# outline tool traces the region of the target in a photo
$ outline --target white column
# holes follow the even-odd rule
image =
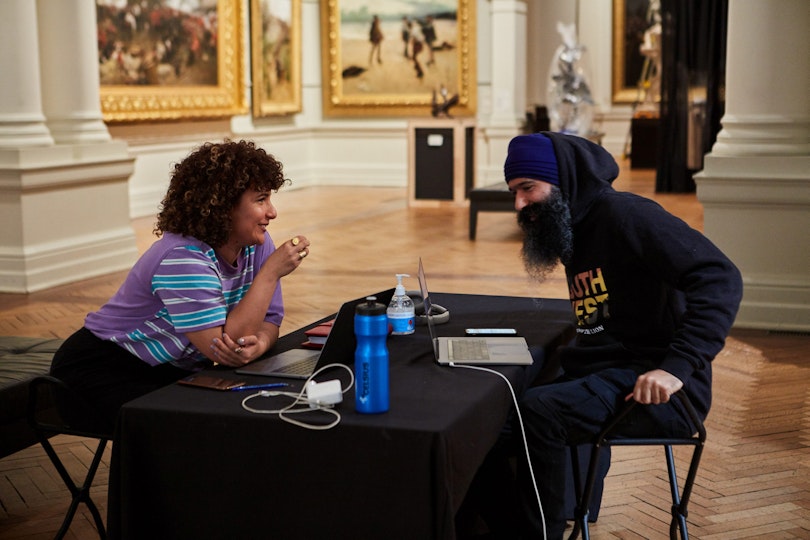
[[[513,130],[522,126],[525,119],[527,90],[526,79],[527,52],[526,48],[526,3],[521,0],[491,0],[491,34],[492,38],[491,59],[492,102],[489,125]]]
[[[488,42],[490,63],[490,89],[488,115],[478,117],[481,121],[480,135],[476,160],[478,164],[477,185],[486,185],[503,179],[503,164],[509,140],[520,132],[525,120],[527,101],[527,84],[526,80],[527,66],[527,6],[525,0],[490,0],[490,44]]]
[[[26,293],[131,267],[138,255],[134,232],[130,224],[128,180],[134,169],[134,161],[125,142],[111,140],[100,116],[94,2],[90,0],[0,0],[0,134],[0,292]],[[56,144],[44,122],[40,100],[46,103],[47,124],[58,134]]]
[[[0,148],[28,146],[45,146],[53,144],[53,140],[44,122],[41,105],[39,61],[35,4],[29,0],[3,0],[0,4],[0,64],[3,70],[0,80]]]
[[[36,0],[41,59],[43,107],[50,132],[57,144],[78,144],[110,141],[110,135],[102,119],[99,95],[100,78],[99,73],[95,0]]]
[[[704,231],[742,270],[745,287],[743,301],[736,325],[743,327],[810,331],[810,245],[807,240],[810,227],[810,59],[810,46],[810,3],[805,0],[729,0],[725,113],[717,141],[704,161],[704,170],[696,176],[698,198],[704,204]]]
[[[759,0],[755,2],[731,0],[729,10],[726,86],[726,113],[722,120],[723,128],[711,153],[717,155],[810,155],[809,121],[810,117],[810,71],[808,67],[810,40],[807,25],[810,20],[810,3],[805,0]]]

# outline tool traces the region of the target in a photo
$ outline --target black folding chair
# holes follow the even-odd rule
[[[60,380],[50,376],[38,376],[31,381],[30,385],[28,407],[28,422],[51,461],[71,493],[72,500],[61,526],[55,537],[60,540],[67,532],[80,503],[84,502],[92,514],[100,538],[106,538],[106,530],[100,513],[90,495],[90,489],[108,441],[112,438],[112,429],[81,396],[76,393]],[[49,436],[64,434],[97,439],[99,443],[82,485],[78,487],[63,464],[49,441]],[[41,404],[54,402],[56,414]]]
[[[611,435],[615,428],[637,403],[631,400],[606,426],[594,440],[585,485],[582,485],[578,461],[575,457],[576,447],[571,447],[575,488],[578,502],[575,511],[575,521],[569,540],[575,540],[581,532],[583,540],[590,540],[588,524],[589,504],[597,474],[600,449],[607,446],[664,446],[672,501],[671,511],[670,534],[671,540],[677,540],[679,530],[682,540],[688,540],[687,519],[687,507],[697,473],[706,437],[706,431],[691,403],[683,391],[678,391],[673,397],[679,399],[697,430],[693,437],[679,438],[627,438]],[[679,490],[679,484],[672,447],[687,445],[694,447],[688,473],[684,482],[682,495]]]

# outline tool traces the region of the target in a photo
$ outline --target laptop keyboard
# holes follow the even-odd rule
[[[318,355],[294,362],[282,367],[277,368],[275,372],[292,375],[308,375],[314,372],[314,370],[318,361]]]
[[[471,339],[451,340],[448,341],[448,353],[450,360],[466,361],[485,360],[489,360],[489,354],[486,339]]]

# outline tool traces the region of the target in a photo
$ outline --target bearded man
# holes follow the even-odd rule
[[[711,401],[711,361],[722,348],[736,315],[742,295],[742,281],[738,269],[711,241],[653,201],[633,194],[614,190],[611,184],[620,171],[613,157],[600,146],[578,136],[547,132],[516,136],[509,144],[504,170],[525,237],[522,253],[527,272],[540,279],[562,262],[565,269],[577,332],[574,342],[559,351],[560,375],[551,383],[527,388],[519,403],[527,436],[530,456],[543,510],[539,509],[525,456],[518,452],[517,484],[522,516],[522,537],[543,538],[545,527],[548,539],[562,538],[566,525],[564,502],[567,446],[589,442],[628,399],[647,406],[635,407],[621,429],[625,436],[690,436],[695,430],[678,400],[669,398],[682,388],[703,420],[709,412]]]

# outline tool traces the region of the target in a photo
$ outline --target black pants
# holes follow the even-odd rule
[[[101,340],[86,328],[81,328],[66,340],[54,355],[50,373],[65,383],[83,397],[108,423],[107,428],[111,430],[115,423],[119,410],[124,403],[164,386],[174,382],[191,373],[169,364],[151,366],[133,355],[113,342]]]

